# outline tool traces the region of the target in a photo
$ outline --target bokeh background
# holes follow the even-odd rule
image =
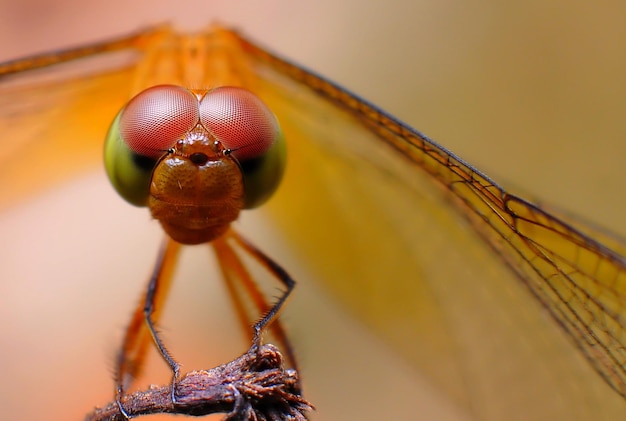
[[[172,22],[182,30],[198,30],[215,21],[237,28],[268,47],[331,78],[423,131],[506,186],[580,215],[626,235],[623,156],[626,149],[626,43],[625,6],[617,1],[496,2],[416,1],[359,2],[221,1],[98,1],[1,1],[0,6],[0,59],[4,60],[64,46],[75,45],[123,33],[155,23]],[[113,389],[110,372],[117,344],[158,247],[159,231],[143,211],[126,207],[110,190],[99,168],[65,185],[14,205],[0,214],[0,365],[0,401],[3,420],[78,419],[94,405],[109,401]],[[338,399],[329,388],[309,396],[319,408],[318,419],[458,419],[464,416],[431,391],[360,325],[322,296],[285,315],[301,357],[305,376],[328,379],[330,375],[345,395]],[[175,290],[165,334],[187,369],[216,365],[243,351],[241,343],[231,344],[230,312],[217,283],[188,281]],[[393,405],[371,405],[373,399],[352,384],[364,383],[374,377],[379,400]],[[167,373],[155,358],[153,383],[166,381]],[[197,248],[184,255],[190,261],[202,260],[207,253]],[[317,286],[304,286],[298,295],[318,296]],[[334,357],[338,367],[314,365],[324,357]],[[207,312],[208,308],[223,315],[219,323]],[[309,336],[325,340],[313,349]],[[183,279],[194,278],[193,268],[180,275]],[[389,416],[391,406],[399,413]]]

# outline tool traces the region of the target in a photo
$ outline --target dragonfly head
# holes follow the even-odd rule
[[[149,206],[153,215],[173,239],[188,244],[210,241],[222,234],[239,215],[240,210],[255,207],[266,201],[276,189],[282,177],[285,165],[285,143],[277,119],[265,104],[251,92],[238,87],[220,87],[208,91],[190,90],[175,85],[159,85],[139,93],[119,112],[109,130],[105,145],[105,166],[110,180],[120,195],[129,202],[138,206]]]

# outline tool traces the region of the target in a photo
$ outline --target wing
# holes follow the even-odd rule
[[[242,41],[264,83],[258,91],[281,118],[291,141],[290,164],[282,197],[271,207],[280,226],[303,256],[313,256],[312,269],[335,295],[397,347],[425,373],[480,418],[501,419],[520,412],[531,418],[550,412],[584,418],[585,410],[591,418],[601,408],[607,413],[623,411],[626,392],[624,316],[625,312],[624,242],[577,221],[569,223],[508,192],[479,171],[422,134],[333,83],[248,42]],[[581,352],[597,373],[582,367],[576,352]],[[611,396],[598,381],[601,376],[620,396]],[[543,319],[547,311],[553,320]],[[316,222],[303,226],[302,220]]]
[[[2,138],[0,180],[5,180],[0,199],[0,209],[52,185],[75,176],[77,172],[100,167],[103,134],[107,131],[111,118],[129,98],[136,64],[143,46],[158,34],[155,30],[84,47],[70,49],[0,64],[0,132]]]

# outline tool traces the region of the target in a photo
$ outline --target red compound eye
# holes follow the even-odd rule
[[[140,93],[128,102],[120,118],[120,135],[132,151],[140,155],[157,159],[167,150],[172,147],[179,138],[194,127],[198,121],[199,115],[197,98],[189,91],[181,87],[172,85],[160,85],[148,89]]]
[[[260,99],[250,92],[242,88],[230,87],[221,87],[210,91],[200,100],[200,120],[204,127],[210,132],[228,149],[232,150],[232,154],[241,161],[259,157],[266,153],[279,135],[279,126],[273,114],[269,109]]]

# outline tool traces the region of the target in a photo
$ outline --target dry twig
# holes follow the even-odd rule
[[[128,395],[121,400],[126,411],[133,416],[161,413],[182,414],[193,416],[199,416],[217,413],[227,413],[225,420],[258,421],[306,420],[305,413],[313,407],[302,398],[296,370],[284,370],[282,355],[274,345],[263,345],[257,351],[251,350],[235,360],[207,371],[194,371],[183,376],[176,384],[176,405],[171,400],[170,385],[155,387]],[[112,402],[103,407],[95,409],[84,421],[125,421],[116,403]]]

